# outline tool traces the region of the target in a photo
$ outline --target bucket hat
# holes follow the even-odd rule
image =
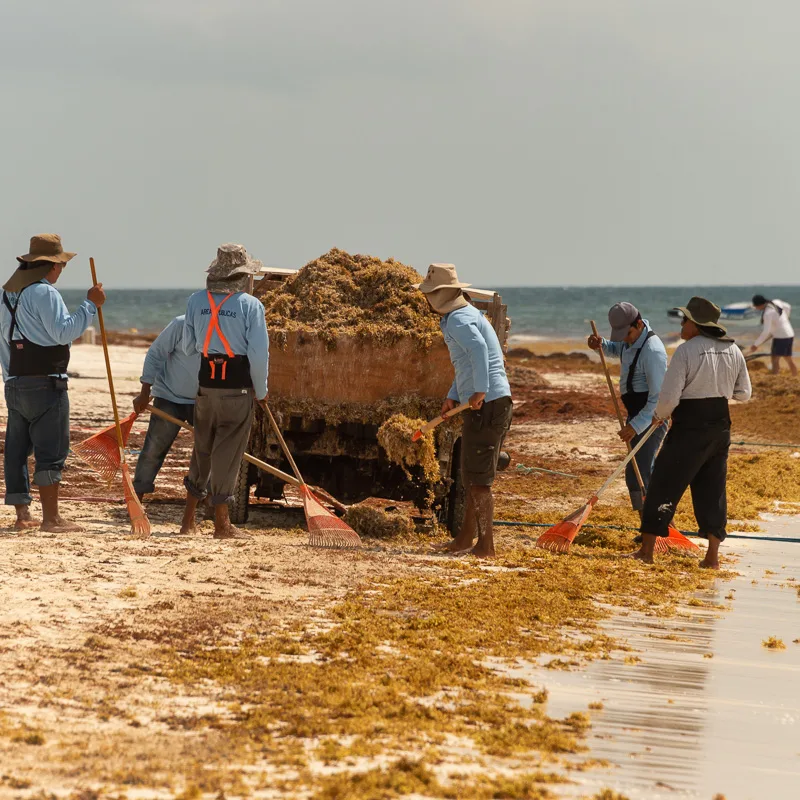
[[[420,289],[423,293],[428,294],[444,288],[457,289],[469,288],[472,284],[459,282],[455,265],[442,263],[434,263],[429,266],[426,277],[422,283],[414,284],[414,287]]]
[[[75,257],[76,253],[63,251],[60,235],[46,233],[33,236],[30,240],[29,252],[16,258],[20,265],[12,276],[3,286],[4,291],[17,292],[45,277],[54,263],[65,264]]]
[[[685,317],[697,325],[701,333],[712,338],[733,341],[727,337],[727,331],[725,327],[718,324],[721,310],[717,305],[704,298],[696,296],[691,298],[685,307],[675,307]]]
[[[251,275],[259,273],[263,266],[262,262],[251,257],[242,244],[227,243],[220,246],[217,251],[217,256],[207,269],[209,281],[218,281],[242,275]]]

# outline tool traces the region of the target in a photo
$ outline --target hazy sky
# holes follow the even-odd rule
[[[800,236],[800,3],[794,0],[152,0],[0,0],[0,243],[9,274],[32,233],[54,230],[78,254],[62,280],[67,287],[88,283],[88,256],[94,255],[106,286],[197,286],[219,243],[238,240],[268,265],[296,268],[333,246],[399,259],[424,270],[430,261],[454,261],[463,279],[482,285],[796,282]]]

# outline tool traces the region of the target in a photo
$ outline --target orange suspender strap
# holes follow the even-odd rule
[[[207,291],[207,295],[211,312],[211,317],[204,342],[203,353],[204,358],[208,358],[208,350],[214,330],[216,331],[229,359],[235,355],[230,346],[221,329],[219,322],[219,312],[222,307],[233,294],[233,293],[228,294],[217,307],[215,303],[211,291]],[[216,365],[212,360],[210,363],[210,378],[214,381]],[[225,362],[222,367],[222,372],[221,379],[225,381],[227,363]]]

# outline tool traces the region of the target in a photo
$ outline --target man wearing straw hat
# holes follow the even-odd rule
[[[200,354],[199,384],[194,413],[194,447],[189,473],[185,480],[187,502],[181,532],[188,533],[194,531],[196,507],[207,496],[210,478],[211,505],[214,509],[215,538],[252,538],[233,526],[229,517],[228,506],[248,440],[253,418],[253,399],[265,408],[267,399],[268,356],[269,344],[263,304],[247,292],[251,276],[258,273],[262,266],[261,262],[251,258],[243,246],[238,244],[225,244],[218,248],[217,256],[208,269],[206,289],[195,293],[189,298],[184,322],[183,349],[188,355]]]
[[[642,545],[633,557],[652,564],[657,537],[666,537],[677,506],[687,488],[691,488],[693,506],[699,532],[708,538],[708,549],[700,566],[719,569],[719,545],[726,537],[727,513],[726,482],[730,431],[729,400],[748,401],[751,395],[751,385],[744,356],[724,327],[718,324],[720,308],[704,298],[692,297],[687,306],[676,309],[682,313],[681,336],[684,342],[673,355],[662,386],[654,417],[661,420],[672,419],[672,426],[656,460],[644,507],[641,527]]]
[[[463,291],[469,284],[459,282],[455,266],[451,264],[431,264],[425,280],[417,286],[425,295],[432,309],[441,316],[441,326],[455,372],[455,379],[442,407],[442,413],[452,410],[460,403],[469,402],[470,406],[464,417],[461,444],[461,467],[466,494],[466,508],[462,528],[453,541],[444,548],[451,552],[464,552],[470,549],[473,555],[486,558],[495,556],[492,525],[494,504],[491,488],[496,475],[501,446],[511,423],[512,405],[510,386],[506,375],[502,349],[495,331],[484,315],[467,301]],[[472,546],[477,534],[477,544]]]
[[[71,343],[82,335],[105,300],[102,284],[93,286],[75,313],[71,315],[55,285],[67,264],[76,254],[64,251],[60,237],[55,234],[41,234],[31,238],[29,252],[17,258],[19,265],[12,277],[3,285],[3,295],[0,307],[0,354],[8,415],[4,456],[6,489],[5,504],[14,506],[16,511],[16,530],[23,530],[40,526],[30,515],[31,498],[28,458],[32,451],[35,461],[34,484],[38,486],[42,509],[41,530],[62,533],[83,530],[80,526],[64,519],[59,512],[59,486],[70,443],[67,373]]]
[[[625,302],[613,305],[607,314],[611,328],[610,341],[593,335],[588,338],[588,346],[597,351],[602,347],[604,355],[619,358],[621,363],[620,382],[622,402],[627,412],[626,424],[618,434],[630,447],[635,447],[650,426],[667,366],[667,355],[663,343],[633,304]],[[626,469],[625,476],[632,507],[641,515],[644,501],[642,489],[646,494],[655,457],[665,434],[665,430],[661,428],[650,436],[635,458],[642,480],[643,487],[639,484],[632,462]]]

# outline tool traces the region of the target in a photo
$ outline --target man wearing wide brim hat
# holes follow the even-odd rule
[[[471,285],[459,281],[453,264],[430,264],[425,281],[416,285],[425,295],[432,309],[441,316],[441,327],[455,371],[455,379],[442,407],[443,414],[461,403],[469,402],[470,406],[463,419],[461,446],[461,465],[463,481],[467,491],[465,515],[461,529],[445,549],[451,552],[471,552],[478,557],[493,557],[495,553],[492,526],[494,503],[491,488],[495,477],[502,444],[511,423],[512,405],[510,386],[505,371],[502,348],[495,331],[483,313],[469,303],[463,291]],[[473,549],[472,545],[476,534],[478,541]]]
[[[105,296],[101,284],[92,287],[75,313],[71,316],[55,285],[66,265],[77,254],[65,251],[57,234],[39,234],[30,240],[29,252],[17,258],[19,266],[4,286],[0,316],[0,355],[8,414],[5,448],[5,504],[15,506],[17,514],[16,530],[40,526],[30,515],[31,494],[27,460],[32,449],[35,460],[34,484],[38,485],[42,509],[41,530],[60,533],[82,529],[59,515],[58,496],[62,472],[69,449],[69,405],[67,389],[67,372],[71,342],[79,338],[92,321]]]
[[[677,308],[682,314],[681,337],[684,342],[673,355],[663,382],[655,415],[658,420],[672,420],[672,426],[657,457],[644,506],[641,526],[642,546],[633,556],[651,564],[657,537],[666,537],[677,507],[687,488],[691,488],[693,506],[699,533],[708,538],[708,548],[701,566],[719,569],[719,545],[726,537],[727,513],[726,483],[730,430],[729,400],[748,401],[751,395],[751,385],[743,353],[719,322],[720,308],[704,298],[694,296],[686,306]]]
[[[191,533],[195,528],[195,514],[198,503],[211,493],[210,503],[214,508],[215,538],[251,538],[231,525],[228,509],[248,440],[253,419],[253,399],[265,408],[267,399],[269,343],[263,304],[247,292],[251,277],[261,271],[262,263],[252,258],[241,244],[226,244],[218,247],[217,256],[207,270],[206,289],[195,293],[189,298],[184,322],[183,349],[187,355],[200,354],[200,367],[198,377],[199,386],[194,409],[194,447],[189,473],[184,482],[187,490],[187,500],[181,533]]]

